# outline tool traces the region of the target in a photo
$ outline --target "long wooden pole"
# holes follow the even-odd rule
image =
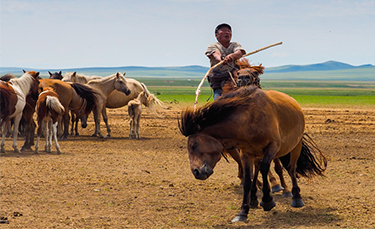
[[[205,75],[198,86],[196,92],[196,98],[194,104],[194,111],[196,110],[196,106],[198,102],[199,92],[200,94],[200,89],[202,86],[209,73],[215,68],[223,64],[224,62],[223,60],[218,63],[210,68]],[[241,58],[251,55],[269,48],[274,46],[282,44],[282,42],[278,42],[278,43],[273,44],[256,50],[249,53],[244,54]]]

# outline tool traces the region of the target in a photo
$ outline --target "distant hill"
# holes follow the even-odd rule
[[[340,70],[353,69],[364,68],[374,66],[369,64],[367,65],[355,66],[340,62],[332,61],[327,61],[327,62],[315,64],[305,65],[288,65],[277,67],[273,67],[266,69],[267,74],[268,73],[274,73],[289,72],[293,72],[302,71],[300,72],[307,71],[325,71]]]
[[[375,81],[375,66],[370,64],[366,65],[356,66],[340,62],[332,61],[328,61],[322,63],[306,65],[285,65],[283,66],[266,68],[264,73],[260,79],[267,80],[330,80],[353,81]],[[202,78],[210,68],[196,65],[190,65],[192,66],[172,67],[150,67],[134,66],[112,67],[71,68],[69,69],[24,69],[27,70],[33,70],[41,72],[41,76],[45,78],[49,77],[48,71],[53,72],[62,71],[64,75],[67,72],[76,72],[81,74],[90,75],[107,76],[119,72],[127,72],[126,76],[132,78],[139,78],[143,77],[152,78]],[[0,75],[3,75],[7,73],[12,73],[17,76],[22,75],[22,68],[14,68],[0,67]]]

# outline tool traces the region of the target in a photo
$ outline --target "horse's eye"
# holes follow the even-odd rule
[[[191,147],[193,151],[194,150],[197,148],[198,144],[199,143],[195,141],[192,145]]]

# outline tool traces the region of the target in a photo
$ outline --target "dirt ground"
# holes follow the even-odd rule
[[[334,109],[309,107],[304,109],[307,123],[306,131],[329,157],[328,167],[324,178],[320,177],[310,180],[302,177],[299,182],[305,206],[297,210],[290,206],[291,198],[282,198],[281,193],[273,193],[276,207],[268,213],[260,209],[251,209],[247,222],[230,223],[239,210],[242,199],[242,191],[237,174],[237,166],[232,158],[229,163],[222,159],[218,164],[213,175],[206,181],[195,180],[189,169],[185,137],[180,134],[177,125],[177,116],[184,106],[172,103],[173,108],[162,112],[165,118],[157,118],[152,113],[144,112],[141,122],[141,140],[128,139],[129,124],[126,108],[109,110],[109,120],[112,130],[112,139],[101,139],[91,136],[94,127],[91,116],[88,129],[80,129],[81,136],[69,136],[68,140],[60,142],[62,154],[58,156],[54,147],[52,155],[41,151],[37,156],[30,151],[15,155],[11,150],[11,140],[7,138],[6,145],[7,152],[0,155],[0,218],[7,219],[8,224],[0,224],[0,228],[375,228],[375,164],[374,160],[375,138],[375,109],[363,108]],[[290,178],[286,177],[289,187],[291,187]],[[19,147],[24,142],[20,138]],[[105,133],[104,125],[100,128]]]

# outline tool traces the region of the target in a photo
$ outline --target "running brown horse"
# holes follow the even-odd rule
[[[200,108],[196,111],[188,108],[182,112],[179,122],[179,127],[182,134],[188,137],[187,147],[189,156],[191,170],[196,179],[205,180],[211,175],[216,164],[220,159],[224,148],[238,147],[241,151],[241,160],[244,170],[243,199],[240,211],[232,221],[246,221],[250,206],[258,206],[256,191],[256,181],[260,170],[263,180],[263,195],[261,205],[265,211],[269,211],[276,205],[270,193],[270,189],[267,175],[273,158],[280,158],[283,165],[288,171],[293,185],[292,192],[293,196],[291,206],[296,207],[304,206],[297,182],[297,174],[306,177],[317,175],[323,176],[327,163],[325,156],[305,133],[305,125],[304,114],[298,103],[291,97],[283,93],[271,90],[264,91],[254,86],[247,86],[222,95],[219,99]]]
[[[96,98],[97,92],[88,86],[78,83],[70,83],[55,79],[41,79],[39,86],[42,87],[50,87],[54,89],[59,96],[59,100],[64,107],[63,121],[64,125],[63,133],[60,139],[67,139],[69,132],[69,110],[71,110],[78,114],[83,115],[87,115],[92,111],[96,104]]]
[[[19,78],[14,78],[7,82],[0,81],[1,107],[0,106],[1,114],[0,121],[2,128],[2,136],[1,147],[0,152],[5,152],[5,138],[11,118],[14,118],[13,137],[13,144],[14,152],[20,152],[17,146],[17,139],[20,121],[22,117],[23,111],[26,105],[26,98],[33,89],[37,89],[39,74],[39,72],[31,71],[24,71],[24,74]]]

